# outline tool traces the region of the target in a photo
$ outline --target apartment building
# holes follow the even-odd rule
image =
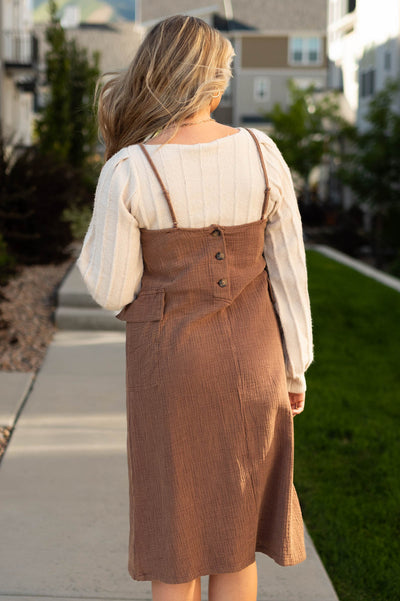
[[[329,67],[328,80],[330,86],[342,91],[352,120],[363,130],[366,126],[365,117],[369,103],[373,96],[384,87],[388,79],[400,79],[400,0],[382,0],[375,2],[368,0],[329,0],[328,17],[328,47]],[[400,111],[400,96],[395,102]]]
[[[35,87],[37,54],[37,41],[32,32],[32,18],[28,3],[23,0],[1,0],[0,6],[0,122],[3,135],[7,143],[13,146],[25,146],[31,143],[33,96]]]
[[[312,83],[322,90],[327,86],[326,0],[237,0],[227,0],[210,4],[210,0],[156,0],[152,2],[142,2],[140,13],[143,26],[149,27],[162,18],[171,14],[181,13],[199,16],[222,31],[232,42],[235,49],[234,78],[221,103],[218,113],[219,120],[236,125],[256,124],[260,127],[265,121],[265,114],[276,103],[286,106],[288,102],[287,80],[291,78],[299,85],[304,87]]]
[[[63,24],[67,39],[74,39],[79,47],[87,50],[89,57],[95,52],[99,52],[99,68],[101,73],[117,71],[126,67],[132,59],[139,45],[143,35],[142,28],[137,26],[131,21],[123,21],[104,23],[80,22],[80,18]],[[47,23],[37,23],[34,27],[35,35],[38,41],[38,69],[43,81],[45,78],[45,55],[48,48],[47,42],[45,38]]]

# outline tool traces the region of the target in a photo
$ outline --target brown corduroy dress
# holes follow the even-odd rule
[[[240,225],[226,226],[216,224],[198,228],[182,228],[178,226],[169,195],[145,147],[141,146],[163,190],[173,221],[173,227],[156,230],[140,229],[144,268],[141,288],[137,297],[118,314],[117,318],[126,321],[127,440],[130,507],[129,572],[134,580],[160,580],[166,583],[182,583],[204,575],[239,571],[255,561],[255,550],[265,553],[281,565],[297,564],[306,558],[302,514],[293,481],[293,458],[294,444],[293,421],[286,382],[283,351],[277,319],[273,306],[263,250],[269,189],[266,169],[258,141],[250,130],[256,143],[266,182],[261,220]]]

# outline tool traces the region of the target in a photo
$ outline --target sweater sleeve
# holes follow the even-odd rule
[[[118,311],[133,300],[140,288],[143,271],[143,264],[139,224],[130,211],[130,205],[135,192],[134,178],[126,155],[118,153],[103,165],[97,185],[92,216],[77,263],[78,267],[90,293],[96,302],[106,309]]]
[[[313,360],[312,325],[305,252],[301,219],[290,170],[275,143],[268,137],[264,135],[260,139],[267,166],[272,157],[280,181],[276,180],[275,203],[268,215],[264,251],[274,300],[274,304],[280,326],[287,378],[288,392],[301,392],[306,391],[305,372]]]

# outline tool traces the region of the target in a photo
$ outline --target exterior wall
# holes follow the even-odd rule
[[[355,11],[348,13],[348,0],[329,0],[328,22],[328,53],[330,61],[329,81],[332,86],[342,90],[348,104],[351,108],[353,119],[362,130],[366,127],[365,116],[370,101],[374,94],[383,88],[388,78],[400,78],[400,3],[396,0],[381,0],[378,4],[367,0],[357,0]]]
[[[294,79],[298,86],[306,86],[313,83],[319,88],[325,88],[327,83],[326,43],[324,34],[313,34],[322,39],[321,52],[321,59],[318,65],[294,65],[290,63],[289,48],[290,38],[288,34],[272,35],[238,35],[235,39],[235,50],[236,54],[235,65],[233,124],[238,125],[245,123],[262,123],[266,113],[272,109],[275,103],[287,106],[289,101],[287,84],[289,79]]]
[[[1,38],[0,61],[0,120],[6,141],[13,145],[18,144],[29,145],[31,141],[33,96],[32,91],[24,91],[23,87],[35,77],[33,61],[34,61],[34,46],[31,34],[31,16],[27,3],[22,0],[4,0],[0,6],[2,10],[0,21]]]
[[[139,45],[143,35],[143,29],[134,25],[132,22],[120,22],[102,26],[86,24],[82,27],[65,28],[67,38],[76,40],[79,47],[87,49],[89,56],[94,52],[100,52],[100,62],[99,66],[101,73],[110,72],[126,68],[132,59]],[[37,24],[35,27],[35,33],[38,39],[39,53],[39,67],[40,71],[44,72],[45,66],[45,56],[47,49],[47,43],[45,37],[46,24]]]
[[[381,0],[378,6],[372,6],[365,0],[361,0],[357,7],[357,30],[359,65],[359,79],[360,83],[357,122],[361,130],[366,127],[365,117],[369,102],[375,93],[383,89],[388,78],[399,78],[399,50],[400,28],[400,3],[396,0]],[[368,71],[372,72],[374,81],[373,89],[365,95],[366,91],[362,79]],[[385,54],[390,56],[390,68],[385,68]],[[400,108],[400,102],[398,97],[396,105]]]
[[[285,36],[250,36],[242,36],[242,50],[241,65],[242,69],[267,68],[284,68],[288,66],[288,38]]]
[[[232,0],[233,18],[230,29],[223,32],[232,42],[235,49],[234,74],[228,93],[224,95],[217,113],[218,119],[233,125],[249,124],[253,122],[259,127],[269,129],[262,115],[277,102],[285,106],[288,102],[287,82],[289,78],[294,78],[299,85],[314,83],[319,87],[327,87],[326,34],[326,0],[284,0],[253,0],[246,2],[239,0]],[[147,28],[166,15],[182,12],[198,16],[213,25],[213,15],[226,16],[225,3],[219,0],[212,3],[205,0],[187,2],[183,3],[179,0],[158,0],[154,2],[142,4],[142,25]],[[289,47],[291,37],[316,36],[322,40],[321,53],[321,61],[314,65],[293,65],[290,60]]]
[[[30,145],[31,141],[32,125],[32,94],[22,92],[16,88],[15,83],[12,77],[4,77],[2,89],[4,102],[3,105],[3,113],[2,118],[3,134],[7,143],[9,142],[13,145]]]
[[[242,36],[241,41],[242,46],[241,55],[241,65],[242,69],[249,68],[288,68],[314,71],[316,67],[323,68],[327,68],[326,47],[326,40],[325,35],[315,34],[315,37],[321,38],[321,60],[314,65],[296,65],[291,61],[289,47],[290,37],[287,35],[270,35],[266,34],[259,36]],[[301,33],[298,37],[303,37]]]
[[[290,78],[294,79],[297,85],[305,87],[313,83],[320,88],[324,88],[326,84],[326,72],[323,70],[311,72],[307,71],[293,72],[286,70],[263,70],[251,70],[241,71],[240,78],[240,85],[238,89],[236,100],[239,120],[249,120],[251,116],[260,117],[266,112],[271,110],[276,103],[280,104],[284,107],[288,107],[289,99],[287,84]],[[261,78],[268,82],[268,90],[267,94],[263,100],[257,98],[255,91],[258,82]]]
[[[141,0],[141,21],[146,24],[155,21],[172,14],[193,14],[201,17],[208,12],[217,13],[222,17],[235,20],[230,30],[237,29],[242,25],[245,29],[273,32],[284,31],[296,31],[309,28],[320,30],[326,28],[326,10],[327,4],[326,0],[200,0]]]

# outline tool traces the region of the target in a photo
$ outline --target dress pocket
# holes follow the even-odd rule
[[[159,380],[159,337],[161,324],[164,314],[165,292],[162,288],[158,290],[142,290],[135,300],[124,308],[117,316],[117,318],[126,321],[126,377],[127,387],[131,389],[142,389],[152,387],[158,384]]]
[[[158,321],[162,319],[164,313],[165,295],[165,289],[155,289],[153,290],[141,290],[136,298],[130,303],[125,306],[116,316],[117,319],[128,322],[135,322]]]

